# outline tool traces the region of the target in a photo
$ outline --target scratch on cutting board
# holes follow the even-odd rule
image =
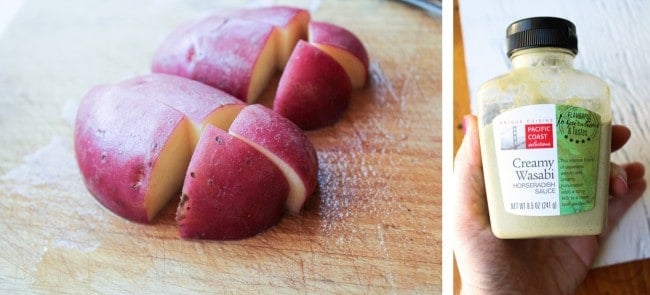
[[[398,101],[398,98],[394,88],[391,82],[383,72],[381,66],[378,62],[371,62],[369,65],[369,71],[374,84],[385,87],[379,87],[379,89],[385,88],[390,96],[393,100]],[[382,93],[376,93],[379,94],[374,97],[380,99],[379,103],[384,105],[385,101],[386,95],[378,95]]]
[[[384,229],[382,224],[378,224],[377,227],[379,246],[382,256],[386,261],[389,259],[385,241],[385,236]],[[397,287],[395,283],[393,274],[392,270],[389,266],[384,276],[389,284],[393,291],[397,291]]]
[[[306,288],[306,280],[305,267],[304,263],[305,264],[304,260],[301,257],[300,262],[301,275],[302,283],[302,288]]]
[[[14,268],[14,273],[10,279],[14,279],[10,282],[14,285],[18,285],[19,283],[18,279],[27,279],[24,283],[31,284],[34,282],[34,278],[29,275],[36,271],[36,267],[42,260],[48,249],[47,246],[33,245],[35,242],[22,240],[21,231],[14,228],[13,221],[9,222],[3,220],[2,223],[3,229],[2,236],[0,239],[0,245],[2,249],[12,249],[13,251],[12,255],[7,256],[2,258]],[[30,249],[25,249],[25,245],[32,246],[34,247]],[[5,269],[4,271],[9,271]]]
[[[378,90],[375,97],[381,105],[385,104],[387,96],[393,102],[399,104],[399,111],[402,112],[408,109],[407,100],[408,102],[409,92],[413,90],[418,92],[420,89],[416,79],[416,69],[412,66],[408,67],[405,71],[400,71],[396,73],[404,77],[397,77],[403,82],[399,91],[395,89],[395,87],[392,82],[383,72],[381,65],[377,62],[371,62],[369,65],[369,71],[373,84],[377,85]],[[382,90],[386,91],[388,95],[384,94]]]
[[[406,72],[405,76],[403,80],[403,84],[399,95],[400,111],[402,112],[407,109],[407,100],[409,91],[413,88],[418,91],[419,87],[417,82],[414,78],[416,74],[416,70],[413,66],[409,66]]]

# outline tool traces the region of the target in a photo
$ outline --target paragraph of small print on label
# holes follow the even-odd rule
[[[540,104],[521,107],[502,113],[493,120],[494,140],[502,194],[506,212],[517,215],[536,216],[552,216],[572,214],[591,210],[594,206],[596,183],[598,172],[598,156],[600,140],[600,115],[582,108],[562,105]]]

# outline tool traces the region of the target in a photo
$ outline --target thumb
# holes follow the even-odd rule
[[[463,239],[471,236],[489,227],[489,219],[486,199],[478,131],[477,118],[473,115],[468,115],[464,117],[465,135],[457,153],[454,164],[454,183],[455,199],[453,203],[452,210],[454,225],[454,231],[458,239]]]

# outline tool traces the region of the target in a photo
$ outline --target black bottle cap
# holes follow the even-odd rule
[[[553,47],[564,48],[572,51],[574,55],[578,52],[576,28],[573,23],[565,19],[553,17],[534,17],[519,20],[514,22],[507,27],[506,35],[507,49],[507,56],[511,57],[516,51],[524,49],[542,47]]]

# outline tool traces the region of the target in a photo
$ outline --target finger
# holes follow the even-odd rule
[[[465,135],[457,153],[454,165],[454,185],[455,195],[454,210],[454,219],[457,227],[457,231],[464,232],[478,230],[489,225],[488,216],[480,149],[477,122],[476,116],[468,115],[464,118],[465,128]]]
[[[629,163],[623,166],[626,172],[628,179],[628,181],[632,181],[634,180],[643,178],[645,174],[645,167],[643,164],[636,162],[632,162],[634,163]]]
[[[619,149],[624,146],[627,141],[628,141],[631,135],[631,133],[630,129],[625,126],[621,125],[614,125],[612,126],[611,135],[611,152],[613,152]]]
[[[642,164],[637,163],[633,163],[624,166],[625,169],[628,176],[628,183],[629,187],[627,192],[623,194],[613,196],[613,198],[609,199],[608,204],[607,228],[602,235],[604,239],[618,223],[624,214],[632,205],[635,202],[643,195],[647,187],[646,181],[643,177],[644,171],[645,169]]]
[[[645,180],[641,179],[634,182],[630,183],[629,191],[624,195],[615,197],[610,199],[608,206],[607,227],[602,236],[603,240],[611,233],[612,229],[616,226],[624,214],[642,195],[646,189],[647,185]]]
[[[614,163],[610,163],[609,191],[610,196],[616,196],[625,194],[628,190],[628,176],[625,168]]]
[[[617,196],[625,194],[628,191],[629,183],[643,178],[645,173],[645,168],[643,164],[639,163],[632,163],[626,164],[622,166],[612,163],[611,162],[610,167],[609,192],[611,196]]]

